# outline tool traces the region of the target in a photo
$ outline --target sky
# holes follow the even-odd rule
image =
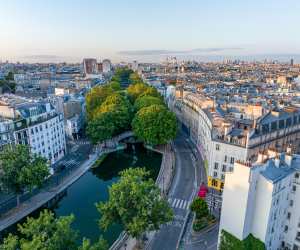
[[[222,55],[228,56],[271,55],[300,55],[300,0],[149,0],[1,0],[0,5],[0,60],[40,61],[78,61],[85,57],[93,57],[99,59],[110,58],[114,61],[138,58],[139,60],[165,57],[169,55],[177,55],[182,57],[205,56],[213,58]]]

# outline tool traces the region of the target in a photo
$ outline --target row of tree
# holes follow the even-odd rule
[[[111,225],[116,224],[121,225],[130,236],[136,238],[139,246],[142,244],[143,234],[149,231],[158,230],[161,225],[170,221],[173,219],[173,212],[165,198],[160,195],[160,191],[153,180],[149,177],[150,173],[142,168],[130,168],[121,172],[120,180],[109,188],[109,200],[106,202],[100,202],[96,204],[98,211],[102,214],[99,224],[102,229],[107,230]],[[71,225],[75,219],[73,215],[56,218],[53,213],[46,210],[40,213],[40,216],[36,219],[27,217],[27,221],[22,225],[18,225],[18,235],[9,234],[0,246],[0,250],[71,250],[75,249],[82,250],[108,250],[108,245],[101,235],[97,242],[93,243],[89,240],[84,238],[80,246],[78,246],[78,232],[72,229]]]
[[[140,139],[149,144],[154,145],[166,143],[175,137],[177,132],[177,124],[175,115],[167,109],[162,97],[156,89],[144,83],[138,74],[132,72],[131,70],[125,68],[123,69],[118,69],[112,79],[107,85],[94,87],[87,95],[86,99],[88,119],[87,133],[94,144],[98,143],[110,138],[117,134],[127,130],[132,129],[135,135]],[[120,85],[124,82],[130,82],[128,89],[122,89]]]

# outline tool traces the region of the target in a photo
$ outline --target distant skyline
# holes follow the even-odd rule
[[[0,61],[9,60],[26,62],[56,62],[60,61],[77,62],[86,57],[93,57],[99,59],[110,58],[114,61],[129,60],[158,61],[169,55],[173,55],[183,59],[214,60],[221,60],[225,58],[255,58],[259,59],[268,58],[287,60],[292,57],[300,63],[300,32],[298,32],[300,20],[300,0],[254,0],[250,1],[230,0],[191,0],[181,1],[177,0],[151,1],[133,0],[129,1],[115,0],[25,0],[0,1]]]

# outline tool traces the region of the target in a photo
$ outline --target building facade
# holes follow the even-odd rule
[[[279,249],[296,250],[300,249],[300,189],[300,155],[293,155],[289,152],[280,154],[272,150],[260,154],[257,162],[253,164],[249,162],[235,162],[234,168],[234,172],[226,174],[225,186],[224,186],[222,210],[220,224],[220,236],[223,230],[231,234],[240,240],[244,239],[250,234],[264,242],[266,249],[271,250]]]

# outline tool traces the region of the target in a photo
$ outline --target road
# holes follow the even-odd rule
[[[201,180],[200,181],[201,174],[197,174],[200,168],[194,166],[198,165],[193,146],[188,142],[187,138],[184,134],[180,134],[174,142],[174,147],[176,158],[176,163],[175,174],[168,198],[169,203],[173,209],[174,213],[174,221],[162,226],[160,230],[155,235],[151,245],[151,249],[156,250],[173,250],[175,249],[181,233],[187,213],[188,215],[189,206],[193,197],[193,192],[196,192]]]

